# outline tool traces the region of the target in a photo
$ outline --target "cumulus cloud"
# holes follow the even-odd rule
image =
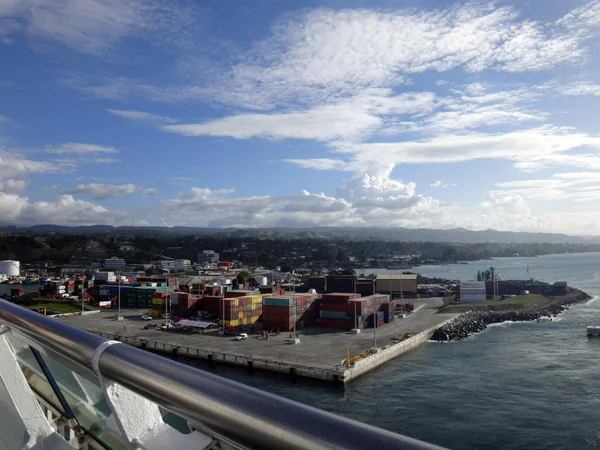
[[[4,180],[0,180],[0,192],[16,194],[22,193],[26,188],[29,182],[28,180],[8,179]]]
[[[137,193],[143,195],[152,195],[156,194],[156,190],[152,188],[146,188],[132,184],[115,185],[90,183],[86,185],[82,184],[73,189],[63,192],[66,194],[81,194],[90,195],[92,198],[97,200],[102,199],[110,199],[125,195]]]

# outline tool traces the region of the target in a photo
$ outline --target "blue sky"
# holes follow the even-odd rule
[[[55,0],[0,0],[0,219],[3,223],[114,224],[269,227],[274,226],[392,226],[568,232],[572,234],[600,234],[600,137],[597,119],[600,115],[600,66],[599,61],[600,1],[457,2],[443,1],[229,1]]]

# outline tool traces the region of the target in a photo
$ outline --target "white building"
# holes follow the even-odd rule
[[[486,288],[485,281],[460,281],[460,303],[477,303],[482,302],[486,300]]]
[[[104,263],[104,267],[107,269],[117,269],[122,268],[126,266],[125,260],[120,258],[113,257],[109,259],[105,259]]]
[[[9,277],[15,277],[19,276],[20,272],[20,262],[12,260],[5,260],[0,262],[0,273]]]
[[[198,257],[197,262],[200,264],[208,264],[215,263],[219,262],[219,259],[220,255],[212,250],[204,250],[200,253],[198,253]]]

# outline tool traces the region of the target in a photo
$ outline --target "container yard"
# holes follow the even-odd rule
[[[282,329],[280,334],[270,334],[266,340],[262,333],[249,334],[248,339],[238,341],[232,336],[223,335],[219,332],[191,333],[145,329],[147,322],[141,320],[141,314],[148,310],[140,310],[126,313],[125,320],[120,322],[114,320],[114,313],[105,312],[81,316],[58,317],[61,321],[128,344],[153,351],[248,367],[248,370],[261,369],[340,383],[346,383],[372,370],[390,360],[416,348],[427,340],[439,326],[453,319],[455,314],[435,314],[443,301],[438,298],[415,300],[415,311],[403,319],[398,319],[385,323],[386,311],[377,311],[377,327],[354,335],[345,329],[321,326],[306,326],[299,334],[300,344],[289,346],[286,342],[290,333]],[[320,318],[311,309],[318,303],[313,301],[311,305],[307,294],[296,294],[300,296],[264,297],[261,303],[245,303],[260,308],[264,317],[273,307],[272,320],[278,325],[290,324],[290,312],[294,307],[294,302],[304,302],[304,315],[300,316],[300,309],[296,306],[298,320],[315,314],[315,325]],[[324,296],[325,304],[335,304],[346,305],[341,296],[328,297]],[[235,316],[236,305],[230,302],[231,308],[225,314],[225,327]],[[239,300],[253,296],[244,295],[230,299],[238,299],[238,315],[240,306]],[[364,307],[368,318],[370,305],[368,299]],[[215,298],[215,306],[222,306],[222,298]],[[256,309],[248,317],[257,317]],[[319,309],[318,314],[333,310]],[[323,320],[345,320],[341,319],[323,318]],[[380,300],[371,299],[374,304]],[[307,300],[297,300],[303,297]]]

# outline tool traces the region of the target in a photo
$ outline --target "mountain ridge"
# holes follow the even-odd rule
[[[411,242],[484,242],[507,243],[600,243],[600,236],[579,236],[557,233],[486,230],[469,230],[461,227],[448,229],[416,228],[388,228],[328,227],[297,227],[231,228],[189,227],[181,226],[172,227],[150,226],[143,226],[139,227],[102,225],[78,226],[66,226],[50,224],[40,224],[27,227],[8,225],[0,226],[0,232],[47,232],[70,233],[135,232],[214,235],[238,237],[293,238],[319,238],[372,239],[395,240]]]

